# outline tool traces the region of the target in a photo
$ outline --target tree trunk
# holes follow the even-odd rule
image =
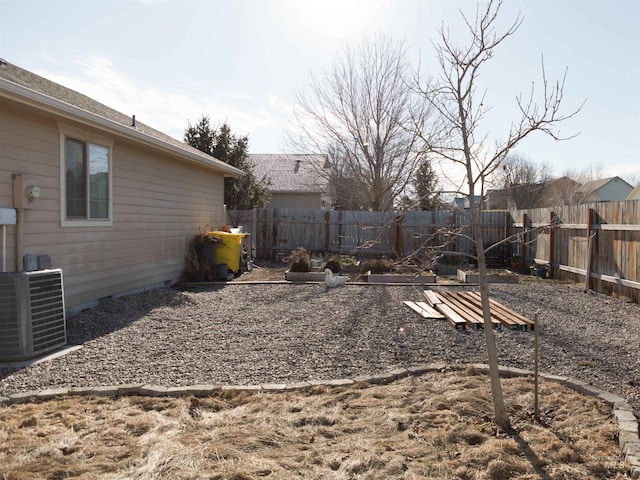
[[[494,408],[495,420],[497,424],[506,430],[510,425],[510,421],[505,409],[499,374],[497,348],[496,349],[495,337],[491,320],[488,284],[486,274],[486,263],[482,233],[480,222],[480,209],[476,204],[472,193],[469,200],[472,220],[473,232],[477,255],[479,284],[484,324],[485,342],[486,342],[489,366],[489,370]]]

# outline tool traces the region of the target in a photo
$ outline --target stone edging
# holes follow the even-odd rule
[[[311,381],[288,384],[268,384],[237,386],[197,385],[182,387],[167,387],[155,385],[138,384],[92,387],[79,387],[52,389],[11,394],[7,397],[0,397],[0,406],[4,406],[32,401],[44,401],[67,395],[110,396],[135,395],[157,397],[175,397],[191,395],[201,398],[222,390],[265,392],[272,392],[303,389],[315,386],[347,386],[360,382],[382,385],[412,375],[418,376],[427,373],[460,370],[471,368],[479,372],[489,373],[489,366],[485,364],[464,364],[452,365],[435,363],[415,367],[403,368],[380,374],[346,379]],[[633,479],[640,479],[640,449],[639,424],[630,406],[622,397],[600,390],[585,382],[562,376],[543,374],[539,375],[546,380],[559,383],[581,394],[596,397],[611,407],[619,427],[618,444],[629,466],[628,474]],[[529,370],[500,366],[500,374],[502,378],[532,376],[533,372]]]

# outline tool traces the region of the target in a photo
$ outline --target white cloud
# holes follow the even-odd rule
[[[72,75],[38,71],[40,75],[86,95],[127,115],[136,115],[137,120],[176,138],[181,140],[189,121],[195,122],[203,115],[209,115],[213,126],[227,121],[234,131],[240,134],[248,134],[265,129],[278,129],[283,122],[284,103],[271,94],[260,99],[244,92],[238,92],[229,87],[222,89],[214,83],[201,80],[186,80],[168,85],[152,84],[137,80],[120,71],[114,63],[104,56],[95,55],[79,59],[76,63],[78,71]]]
[[[636,163],[617,163],[619,164],[604,167],[603,172],[605,178],[609,177],[618,176],[627,181],[632,183],[640,181],[640,166]]]

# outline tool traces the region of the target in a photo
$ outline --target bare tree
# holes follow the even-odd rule
[[[631,185],[635,187],[635,186],[640,185],[640,173],[635,173],[637,174],[630,174],[626,175],[624,179]]]
[[[295,112],[295,130],[289,133],[289,142],[296,150],[326,152],[331,148],[330,156],[332,163],[334,180],[348,186],[347,190],[353,193],[360,207],[377,211],[391,209],[413,176],[417,167],[425,156],[424,143],[419,133],[413,127],[415,117],[423,132],[429,116],[426,99],[416,93],[409,83],[411,70],[407,57],[407,50],[403,43],[383,36],[379,36],[348,49],[337,57],[325,73],[320,77],[312,76],[308,90],[298,93],[298,107]]]
[[[560,109],[564,94],[564,79],[550,86],[542,64],[541,95],[537,104],[534,84],[528,96],[519,95],[515,100],[520,111],[520,119],[512,123],[506,139],[496,140],[492,147],[487,144],[488,135],[481,132],[481,121],[489,107],[484,104],[485,95],[476,89],[481,68],[493,57],[496,48],[516,32],[523,20],[520,14],[502,34],[495,29],[502,0],[490,0],[485,9],[477,8],[475,19],[469,20],[463,13],[462,17],[470,35],[469,43],[460,47],[453,44],[445,27],[440,28],[436,49],[440,70],[438,77],[429,86],[420,88],[425,97],[438,112],[441,123],[441,137],[429,139],[431,151],[439,156],[442,162],[461,167],[464,172],[464,181],[468,197],[479,276],[479,280],[492,391],[496,422],[507,429],[510,422],[505,409],[499,375],[496,344],[491,322],[486,271],[485,250],[480,222],[481,205],[476,200],[476,194],[484,192],[485,182],[501,165],[508,153],[530,134],[537,131],[547,134],[557,140],[563,139],[556,128],[558,123],[575,115],[581,107],[571,113],[563,114]]]
[[[574,168],[565,170],[562,175],[569,178],[582,184],[596,180],[604,179],[605,177],[602,164],[598,164],[585,166],[581,169]]]
[[[508,208],[522,209],[531,208],[539,199],[548,183],[551,179],[551,170],[548,163],[537,163],[530,160],[525,156],[518,153],[512,152],[507,155],[502,163],[501,168],[497,169],[495,175],[498,186],[502,191],[508,201]]]
[[[564,173],[565,176],[576,182],[574,188],[566,191],[567,200],[566,204],[579,204],[588,201],[590,196],[593,192],[593,190],[591,182],[606,179],[602,165],[598,163],[599,164],[585,166],[581,169],[567,169]]]

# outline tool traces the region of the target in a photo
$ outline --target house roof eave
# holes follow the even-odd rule
[[[198,154],[171,144],[135,129],[88,111],[2,78],[0,78],[0,96],[31,107],[57,115],[70,120],[80,121],[95,128],[120,136],[144,145],[182,158],[193,163],[219,171],[226,177],[243,177],[246,173],[234,167],[204,153]]]

